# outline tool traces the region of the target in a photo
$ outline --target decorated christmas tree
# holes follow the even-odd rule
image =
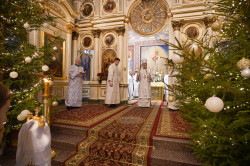
[[[25,122],[24,119],[28,112],[22,110],[29,110],[31,113],[37,107],[41,106],[38,100],[38,93],[43,87],[42,77],[44,77],[44,72],[49,69],[49,64],[56,58],[52,56],[56,53],[55,48],[54,48],[59,38],[56,38],[48,44],[42,47],[29,44],[29,33],[35,30],[40,30],[41,27],[47,27],[54,23],[54,17],[50,16],[46,8],[45,1],[33,0],[0,0],[0,43],[0,81],[4,83],[11,91],[12,95],[11,107],[7,114],[8,121],[6,125],[6,132],[20,128],[21,124]],[[46,77],[52,77],[54,73],[50,73],[50,75]]]
[[[209,3],[209,5],[215,12],[208,16],[210,20],[213,20],[211,27],[213,31],[212,35],[207,32],[201,40],[192,39],[185,42],[180,42],[176,45],[168,43],[174,50],[174,55],[172,59],[175,71],[173,76],[178,79],[173,86],[168,89],[173,92],[177,106],[183,116],[190,124],[190,138],[195,143],[191,146],[194,150],[194,154],[206,164],[211,165],[246,165],[250,163],[250,104],[249,106],[250,98],[250,62],[249,58],[250,48],[250,22],[249,18],[250,14],[250,0],[220,0],[215,3]]]

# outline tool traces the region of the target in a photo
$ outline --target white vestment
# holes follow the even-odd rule
[[[134,84],[134,88],[133,95],[134,97],[138,97],[138,91],[139,81],[137,79],[137,75],[136,73],[133,77]]]
[[[50,166],[51,164],[51,154],[52,156],[51,149],[51,136],[50,129],[47,123],[46,122],[44,127],[39,127],[38,125],[38,121],[36,121],[32,119],[33,120],[27,121],[29,122],[24,123],[19,132],[18,138],[18,142],[16,156],[16,166],[23,166],[32,165],[30,164],[37,166]]]
[[[65,101],[66,106],[75,107],[81,107],[82,105],[82,84],[83,76],[78,76],[76,75],[80,72],[84,72],[83,67],[74,65],[71,65],[69,72],[69,77],[70,77],[68,89],[68,93],[67,97]]]
[[[141,69],[139,73],[139,82],[140,80],[139,87],[139,95],[138,106],[141,107],[150,107],[151,103],[151,81],[153,80],[149,78],[151,77],[152,79],[152,75],[149,69]]]
[[[129,73],[128,78],[128,97],[129,99],[133,99],[133,78]]]
[[[120,102],[120,91],[119,87],[120,77],[120,73],[118,68],[119,67],[114,64],[116,63],[113,63],[109,66],[108,71],[108,75],[106,89],[105,104],[119,104]],[[113,86],[111,88],[110,83],[111,82],[113,82]]]

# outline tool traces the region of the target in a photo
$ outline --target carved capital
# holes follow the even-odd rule
[[[123,36],[125,32],[125,28],[123,27],[119,27],[115,28],[115,29],[118,35],[122,35]]]
[[[211,27],[211,26],[213,23],[214,21],[215,23],[216,19],[215,17],[205,17],[203,20],[204,23],[206,27],[207,28]]]
[[[183,24],[183,20],[179,20],[181,21],[172,21],[172,26],[174,30],[174,31],[179,30],[180,30],[180,29]]]
[[[74,26],[69,24],[67,25],[66,26],[67,30],[68,31],[66,32],[71,34],[73,30],[74,31],[75,30]]]
[[[94,35],[94,38],[99,38],[101,33],[101,30],[92,30],[92,34]]]
[[[73,33],[72,31],[72,39],[74,40],[78,40],[79,34],[79,32],[78,34],[75,30]]]

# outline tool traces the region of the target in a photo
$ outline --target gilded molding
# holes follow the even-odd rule
[[[207,28],[211,27],[212,23],[216,21],[216,18],[214,17],[205,17],[203,20],[204,23],[206,27]]]
[[[94,35],[94,38],[99,38],[101,33],[101,30],[92,30],[92,34]]]
[[[71,34],[73,30],[74,31],[75,30],[74,26],[73,26],[69,24],[67,25],[66,26],[67,30],[68,31],[66,32]]]
[[[64,16],[62,17],[66,17],[66,15],[60,7],[56,4],[50,1],[46,1],[46,7],[48,7],[48,8],[53,10],[58,13],[61,17]]]
[[[182,26],[184,21],[182,20],[178,21],[172,21],[172,26],[174,30],[174,31],[179,30],[180,30],[181,26]]]
[[[116,33],[117,31],[118,36],[122,35],[123,36],[125,32],[125,28],[123,27],[119,27],[115,28]]]

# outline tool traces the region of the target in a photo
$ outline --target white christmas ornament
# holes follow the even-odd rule
[[[213,97],[208,98],[205,103],[206,108],[210,111],[213,112],[219,112],[223,109],[224,105],[224,102],[218,97],[213,96]]]
[[[250,78],[250,70],[248,66],[247,68],[241,71],[241,76],[245,78]]]
[[[180,56],[176,54],[175,53],[172,59],[172,60],[175,64],[182,63],[184,61],[184,57],[180,57]]]
[[[57,48],[56,45],[55,47],[54,45],[53,50],[55,50],[56,52]]]
[[[197,44],[193,44],[191,45],[190,46],[190,50],[196,52],[198,49],[198,45]]]
[[[52,58],[55,62],[56,58],[56,57],[52,57]]]
[[[26,117],[25,117],[20,114],[17,116],[17,118],[19,121],[23,121]]]
[[[58,104],[58,102],[57,101],[53,101],[52,104],[52,106],[57,106]]]
[[[42,68],[43,71],[45,72],[49,70],[49,67],[47,65],[43,65]]]
[[[27,21],[24,25],[24,28],[27,30],[31,29],[30,28],[30,26]]]
[[[26,57],[25,60],[26,63],[30,63],[32,59],[30,57]]]
[[[21,112],[21,116],[26,117],[27,117],[27,115],[31,112],[28,110],[24,110]]]
[[[18,73],[14,71],[9,74],[11,78],[17,78],[18,77]]]
[[[48,28],[50,25],[47,23],[43,23],[43,26],[44,28]]]

